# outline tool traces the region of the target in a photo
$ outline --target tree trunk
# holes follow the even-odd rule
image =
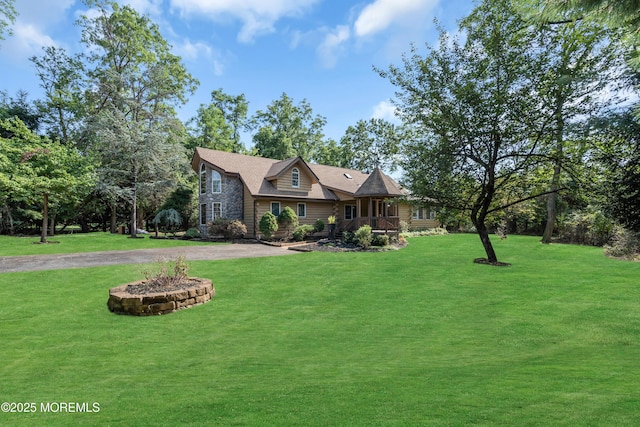
[[[55,236],[56,212],[57,213],[55,209],[54,209],[49,219],[49,225],[48,232],[48,236]]]
[[[46,192],[44,195],[43,202],[44,202],[42,222],[40,243],[45,243],[47,242],[48,220],[48,195]]]
[[[541,242],[545,244],[551,243],[557,215],[557,193],[559,186],[563,160],[563,147],[564,125],[564,118],[562,114],[563,110],[564,100],[561,93],[556,93],[555,122],[556,126],[555,133],[556,155],[550,191],[547,201],[547,221]]]
[[[137,170],[137,164],[134,160],[133,169],[133,187],[132,202],[131,221],[130,238],[137,238]]]
[[[114,201],[114,203],[110,205],[111,214],[110,215],[110,231],[113,235],[114,234],[118,232],[117,227],[117,205]]]
[[[10,207],[5,203],[4,207],[7,214],[8,219],[9,223],[9,235],[14,235],[14,229],[13,218],[12,216]]]
[[[482,221],[474,224],[476,228],[484,249],[487,256],[487,261],[492,264],[498,263],[497,256],[490,240],[488,230],[483,221]]]

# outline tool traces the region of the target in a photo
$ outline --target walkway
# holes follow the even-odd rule
[[[159,259],[174,259],[183,254],[188,261],[205,260],[218,260],[240,258],[292,255],[298,253],[284,248],[254,243],[247,244],[238,244],[176,247],[155,249],[145,249],[125,251],[92,252],[82,253],[45,255],[16,256],[0,257],[0,273],[49,270],[91,267],[126,264],[139,264],[153,262]]]

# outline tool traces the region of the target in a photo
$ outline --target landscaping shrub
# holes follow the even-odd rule
[[[632,259],[636,257],[640,254],[640,234],[634,232],[624,228],[622,226],[616,225],[612,231],[612,236],[608,244],[604,246],[604,252],[607,256],[619,258],[627,258]]]
[[[174,209],[167,209],[159,211],[152,221],[153,225],[159,226],[160,230],[165,233],[172,233],[174,236],[182,223],[182,219],[179,213]]]
[[[277,219],[278,224],[283,226],[286,230],[286,239],[289,239],[291,234],[291,229],[297,227],[299,223],[298,217],[296,213],[289,206],[285,206],[280,213]]]
[[[222,236],[227,239],[241,238],[245,236],[247,232],[246,225],[239,220],[217,219],[208,223],[208,231],[211,236]]]
[[[442,235],[446,235],[450,233],[444,228],[431,228],[426,230],[414,231],[402,232],[403,237],[414,237],[427,236]]]
[[[219,218],[214,220],[207,223],[207,228],[209,236],[224,236],[229,223],[229,219]]]
[[[243,238],[247,234],[247,230],[246,225],[239,220],[236,219],[229,222],[226,229],[224,234],[226,238]]]
[[[344,231],[342,234],[342,239],[345,244],[355,244],[355,234],[352,232],[348,231]]]
[[[371,226],[367,225],[362,225],[355,233],[354,239],[356,244],[364,249],[368,249],[371,245],[372,239],[372,230]]]
[[[388,235],[384,234],[377,234],[372,237],[371,241],[371,245],[374,246],[379,247],[383,247],[388,246],[390,242],[390,238]]]
[[[270,239],[278,230],[278,222],[276,216],[270,212],[266,212],[262,217],[259,224],[259,228],[262,233],[266,239]]]
[[[315,230],[315,227],[312,225],[307,225],[309,224],[305,225],[301,225],[297,227],[296,228],[293,232],[292,236],[294,241],[301,241],[305,240],[307,236],[311,235]]]
[[[315,221],[314,228],[314,232],[318,232],[318,233],[323,231],[325,227],[325,223],[319,218]]]
[[[568,243],[597,246],[602,246],[609,241],[613,228],[613,222],[599,210],[588,210],[586,211],[571,213],[560,228],[559,237],[560,240]]]
[[[183,238],[188,240],[198,238],[200,238],[200,231],[196,228],[190,228],[184,233]]]

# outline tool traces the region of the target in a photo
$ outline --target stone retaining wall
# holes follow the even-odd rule
[[[208,302],[215,296],[215,290],[212,285],[212,281],[208,279],[198,278],[188,278],[193,285],[182,289],[144,294],[130,294],[127,290],[127,286],[143,283],[137,282],[123,285],[110,289],[109,298],[107,305],[109,310],[114,313],[141,316],[166,314],[172,312]]]

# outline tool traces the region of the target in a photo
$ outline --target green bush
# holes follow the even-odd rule
[[[266,239],[270,239],[278,230],[278,224],[277,217],[268,211],[262,217],[259,224],[259,228],[262,233]]]
[[[599,210],[586,210],[588,211],[575,212],[568,216],[560,228],[559,236],[560,240],[568,243],[597,246],[602,246],[610,240],[613,227],[613,222]]]
[[[196,228],[190,228],[184,233],[183,238],[188,240],[191,239],[200,238],[200,231]]]
[[[362,225],[355,233],[354,239],[356,244],[364,249],[368,249],[371,245],[372,237],[372,230],[371,226],[367,225]]]
[[[283,226],[286,230],[287,235],[286,238],[288,239],[290,236],[290,232],[292,228],[296,228],[298,226],[299,222],[297,214],[289,206],[285,206],[280,213],[277,219],[278,224]]]
[[[342,239],[345,244],[355,244],[355,234],[352,232],[348,231],[344,231],[342,234]]]
[[[372,237],[371,241],[371,245],[374,246],[379,247],[383,247],[388,246],[390,242],[390,238],[388,235],[384,234],[377,234]]]
[[[311,235],[315,230],[315,227],[312,225],[307,225],[301,225],[296,228],[293,232],[292,236],[294,241],[301,241],[305,240],[307,236]]]
[[[321,232],[323,231],[325,227],[325,223],[319,218],[315,221],[314,230],[314,232]]]
[[[613,229],[611,238],[607,245],[604,246],[604,254],[611,257],[633,259],[640,254],[640,233],[635,233],[616,224]]]

